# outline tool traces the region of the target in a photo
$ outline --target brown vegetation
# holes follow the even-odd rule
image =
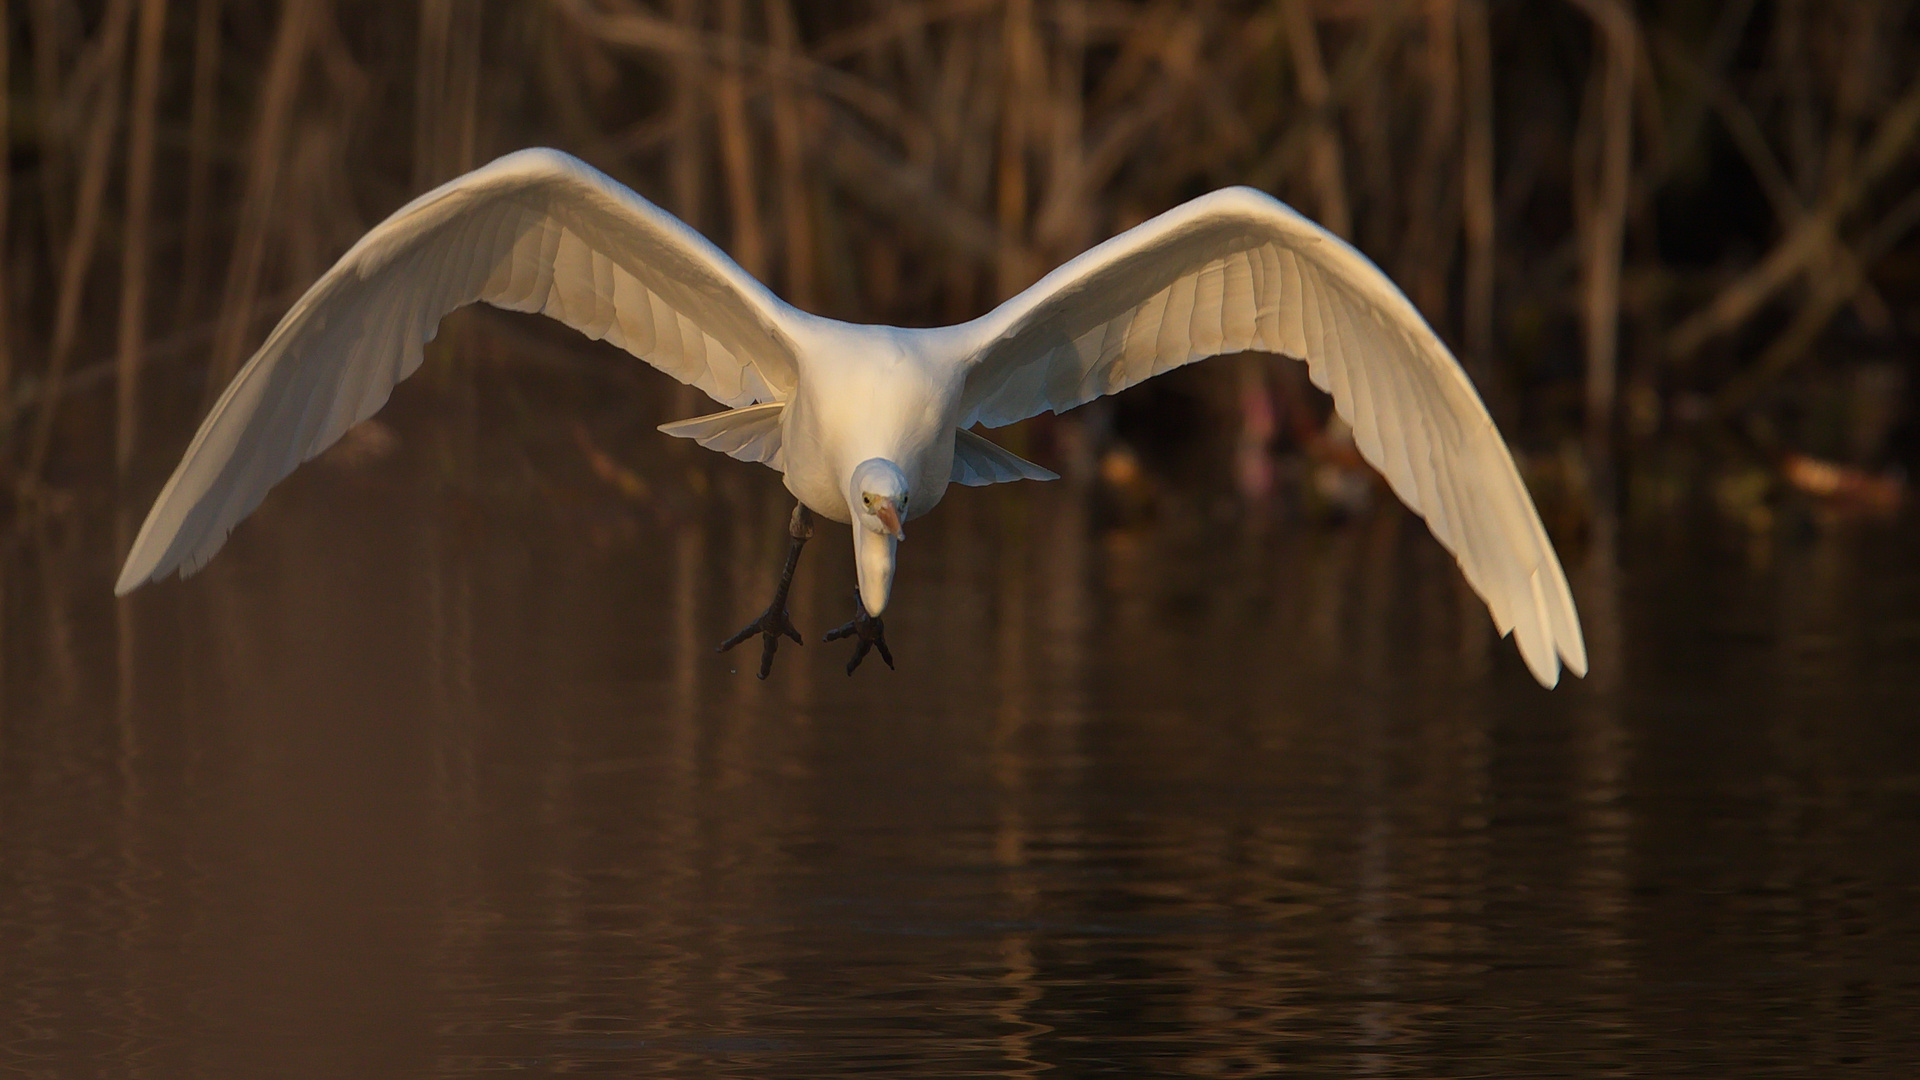
[[[367,227],[415,192],[513,147],[548,143],[580,154],[686,218],[798,304],[843,317],[924,323],[970,317],[1097,239],[1213,186],[1249,182],[1296,203],[1375,257],[1455,345],[1503,421],[1541,435],[1585,429],[1603,453],[1621,432],[1631,446],[1683,416],[1718,423],[1805,407],[1807,384],[1849,385],[1863,356],[1905,375],[1920,198],[1912,193],[1920,114],[1920,41],[1910,3],[1727,0],[1508,2],[1497,0],[898,0],[826,5],[787,0],[423,0],[412,6],[346,0],[0,2],[0,111],[11,149],[0,174],[0,452],[23,491],[96,459],[128,468],[163,358],[215,393],[288,300]],[[112,381],[119,390],[104,410],[75,392]],[[86,318],[117,301],[118,320]]]

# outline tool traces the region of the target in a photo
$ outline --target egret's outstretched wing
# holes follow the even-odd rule
[[[1561,659],[1577,675],[1587,670],[1584,642],[1565,576],[1505,445],[1464,372],[1411,303],[1373,263],[1350,246],[1270,196],[1235,187],[1200,197],[1089,250],[968,327],[978,342],[963,394],[960,425],[1002,426],[1045,411],[1061,412],[1198,359],[1252,349],[1304,359],[1315,384],[1331,394],[1362,452],[1456,558],[1470,584],[1487,603],[1502,635],[1512,630],[1530,670],[1546,686],[1557,682]]]
[[[119,594],[177,569],[188,574],[206,562],[273,484],[383,406],[395,384],[414,372],[445,314],[474,301],[551,316],[594,338],[604,338],[731,407],[787,398],[796,380],[796,356],[788,328],[796,314],[695,231],[590,166],[555,150],[530,150],[509,155],[414,200],[366,235],[294,305],[220,398],[157,500],[133,546],[115,589]]]

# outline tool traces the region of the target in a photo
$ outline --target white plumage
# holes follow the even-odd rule
[[[875,492],[858,490],[854,474],[878,459],[903,487],[878,497],[908,519],[932,509],[949,485],[1054,477],[966,429],[1003,426],[1045,411],[1061,412],[1200,358],[1252,350],[1298,357],[1352,427],[1358,448],[1455,557],[1502,633],[1512,632],[1533,675],[1551,687],[1563,662],[1578,675],[1587,670],[1583,639],[1566,579],[1509,453],[1464,372],[1403,294],[1362,254],[1276,200],[1247,188],[1224,189],[1191,201],[1087,251],[981,318],[956,326],[920,330],[845,324],[789,307],[695,231],[598,171],[558,151],[528,150],[507,156],[412,201],[363,238],[291,309],[221,397],[148,515],[115,590],[202,566],[277,481],[382,406],[396,383],[412,373],[445,314],[472,301],[545,314],[617,345],[732,408],[662,429],[780,471],[803,506],[853,527],[863,606],[874,617],[885,607],[900,528],[871,513]]]

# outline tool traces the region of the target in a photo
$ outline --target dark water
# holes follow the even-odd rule
[[[281,490],[205,574],[114,602],[109,583],[152,485],[28,537],[5,554],[0,742],[0,1067],[42,1077],[404,1077],[512,1071],[692,1076],[1264,1074],[1890,1076],[1920,1064],[1920,566],[1912,524],[1810,530],[1756,546],[1712,526],[1633,526],[1568,551],[1596,674],[1551,694],[1536,688],[1418,524],[1396,511],[1338,529],[1199,516],[1110,529],[1067,484],[959,492],[913,531],[887,626],[901,669],[840,673],[846,650],[816,640],[849,612],[851,580],[845,532],[828,526],[807,554],[793,608],[812,645],[785,649],[766,685],[711,647],[765,605],[788,508],[770,474],[662,450],[659,437],[611,434],[651,490],[634,502],[563,467],[531,467],[422,398],[394,419],[401,449],[374,465],[315,464]]]

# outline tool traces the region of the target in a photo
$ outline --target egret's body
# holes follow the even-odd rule
[[[799,639],[786,616],[784,598],[814,514],[851,524],[860,594],[855,621],[828,636],[859,636],[855,662],[873,645],[892,663],[880,629],[905,521],[931,511],[952,481],[971,485],[1054,476],[972,433],[1048,411],[1061,412],[1198,358],[1253,349],[1299,357],[1353,428],[1358,447],[1449,549],[1542,684],[1556,682],[1561,662],[1584,674],[1584,646],[1566,580],[1505,446],[1461,369],[1406,298],[1364,256],[1274,199],[1247,189],[1224,189],[1174,209],[1075,258],[1003,305],[965,325],[926,329],[857,325],[816,317],[786,305],[693,230],[588,166],[552,150],[514,153],[415,200],[359,241],[287,314],[216,405],[141,529],[116,587],[122,593],[168,572],[197,570],[276,481],[383,405],[393,385],[413,371],[444,314],[471,301],[546,314],[620,346],[729,406],[730,411],[663,426],[664,431],[779,470],[798,502],[786,570],[769,611],[729,643],[764,635],[763,677],[779,633]]]
[[[907,477],[915,495],[908,516],[922,515],[940,501],[951,474],[963,368],[943,361],[939,338],[931,332],[849,324],[821,319],[810,327],[800,353],[800,378],[782,416],[782,444],[786,449],[785,483],[790,492],[816,512],[844,524],[853,520],[847,483],[856,464],[875,458],[894,461]]]
[[[899,524],[931,509],[943,497],[952,469],[959,371],[925,350],[926,335],[891,327],[856,325],[817,318],[803,331],[798,382],[780,417],[785,485],[803,507],[830,520],[850,524],[862,605],[867,615],[879,617],[888,600],[901,530]],[[881,483],[855,474],[867,462],[889,462],[898,470],[904,491],[920,495],[901,499],[893,511],[898,519],[892,531],[879,531],[856,524],[869,510],[861,498]]]

